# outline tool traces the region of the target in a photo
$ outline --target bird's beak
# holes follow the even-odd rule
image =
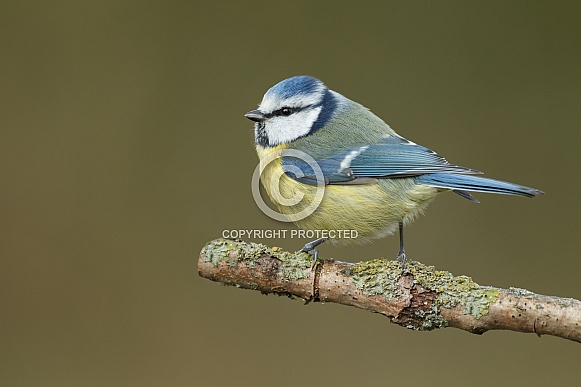
[[[248,112],[243,116],[255,122],[261,122],[265,120],[267,118],[258,110],[253,110]]]

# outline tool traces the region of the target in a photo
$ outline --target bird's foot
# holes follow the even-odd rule
[[[303,252],[305,252],[313,257],[313,262],[311,266],[311,270],[314,270],[319,261],[318,258],[319,251],[315,248],[327,240],[327,238],[320,238],[305,244],[305,246],[298,251]]]
[[[406,255],[404,250],[400,250],[396,258],[396,260],[400,262],[402,271],[403,272],[405,268],[406,259]]]

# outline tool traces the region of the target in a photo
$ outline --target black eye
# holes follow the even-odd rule
[[[283,116],[288,116],[292,114],[293,112],[293,110],[291,108],[285,107],[281,109],[280,110],[280,114]]]

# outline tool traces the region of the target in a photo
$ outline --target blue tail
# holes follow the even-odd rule
[[[419,176],[415,178],[416,183],[428,185],[440,188],[450,189],[464,197],[471,199],[471,195],[464,191],[484,192],[491,193],[517,195],[531,197],[545,193],[540,190],[507,182],[482,177],[463,174],[439,173],[433,173]]]

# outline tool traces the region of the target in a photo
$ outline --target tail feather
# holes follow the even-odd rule
[[[476,176],[445,173],[434,173],[419,176],[415,178],[417,184],[423,184],[435,187],[448,189],[461,192],[464,191],[481,192],[502,194],[517,195],[527,197],[532,197],[545,192],[532,188],[508,182],[502,181]],[[460,195],[468,198],[467,195]]]

